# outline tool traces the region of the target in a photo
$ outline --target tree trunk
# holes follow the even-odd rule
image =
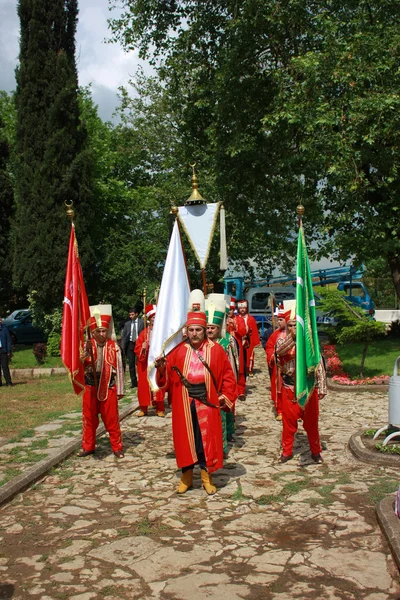
[[[366,356],[367,352],[370,343],[368,340],[365,345],[363,349],[362,357],[360,367],[359,377],[362,378],[363,378],[363,370]]]
[[[399,303],[400,301],[400,257],[397,255],[389,255],[389,265],[393,281],[397,296]]]

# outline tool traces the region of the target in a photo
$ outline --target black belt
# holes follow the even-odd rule
[[[85,384],[89,386],[95,386],[94,376],[92,371],[90,371],[85,373]],[[113,388],[115,385],[115,377],[114,372],[111,376],[108,388]],[[101,374],[102,373],[98,372],[96,373],[97,377],[97,381],[99,384]]]
[[[295,384],[294,377],[287,374],[283,374],[282,379],[285,384],[289,386],[294,386]]]
[[[200,401],[204,405],[214,408],[220,408],[207,400],[207,392],[205,383],[201,383],[195,384],[189,382],[183,375],[178,367],[174,366],[172,368],[178,375],[182,383],[187,390],[190,398]]]

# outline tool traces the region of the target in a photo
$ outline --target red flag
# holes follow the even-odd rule
[[[84,329],[90,318],[90,311],[79,256],[74,224],[72,223],[71,229],[66,276],[64,292],[62,329],[61,340],[61,355],[64,365],[68,369],[75,393],[78,395],[84,390],[84,372],[83,363],[81,359],[84,351]]]

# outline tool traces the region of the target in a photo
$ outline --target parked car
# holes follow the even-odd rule
[[[28,309],[20,309],[14,311],[7,317],[3,319],[3,323],[8,329],[10,333],[13,345],[18,344],[32,344],[47,341],[44,332],[39,328],[33,325],[32,312]]]

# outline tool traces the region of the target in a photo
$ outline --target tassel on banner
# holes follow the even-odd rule
[[[223,271],[227,270],[228,266],[227,255],[226,236],[225,219],[225,211],[224,206],[225,205],[221,204],[220,211],[220,270]]]

